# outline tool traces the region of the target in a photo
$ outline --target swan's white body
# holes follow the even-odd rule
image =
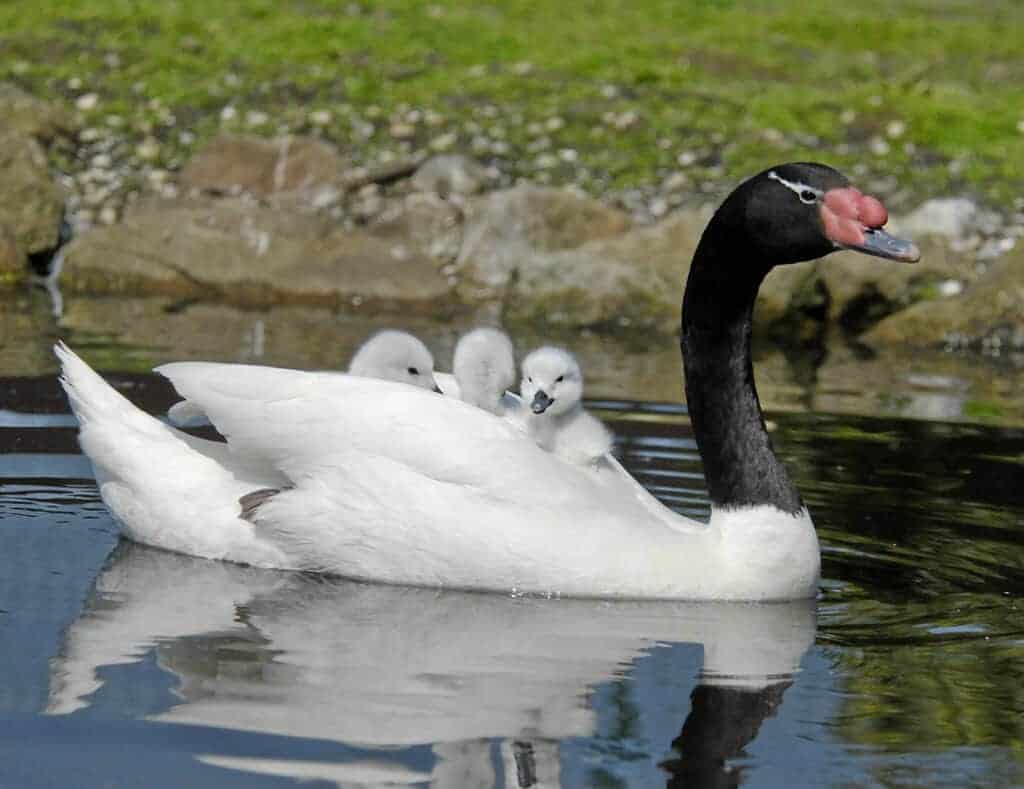
[[[686,519],[663,507],[612,459],[577,467],[542,449],[513,424],[460,401],[406,385],[345,375],[228,364],[175,363],[157,369],[229,439],[227,445],[191,437],[136,409],[67,348],[59,346],[64,384],[81,427],[80,443],[93,464],[102,497],[129,539],[182,553],[261,566],[314,571],[392,583],[578,596],[712,600],[777,600],[814,596],[819,572],[818,542],[807,512],[792,516],[770,506],[714,512],[708,525]],[[243,520],[238,498],[263,488],[282,488]]]

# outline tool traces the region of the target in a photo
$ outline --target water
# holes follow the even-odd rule
[[[0,773],[4,785],[274,786],[309,777],[326,785],[538,786],[630,786],[1011,785],[1023,783],[1024,545],[1023,430],[842,416],[774,414],[775,440],[814,513],[823,545],[823,592],[817,603],[761,606],[579,602],[403,589],[234,567],[117,543],[117,532],[95,491],[65,414],[0,413],[0,579],[0,628],[6,645],[0,697]],[[674,509],[696,517],[707,513],[699,460],[681,408],[602,400],[596,403],[620,436],[625,465]],[[52,378],[2,381],[12,401],[57,404]],[[170,399],[162,381],[138,376],[117,379],[155,411]]]
[[[974,360],[905,363],[902,379],[830,374],[827,362],[808,374],[782,352],[762,351],[760,374],[775,442],[814,515],[823,549],[822,591],[818,601],[771,606],[570,601],[406,589],[238,567],[118,543],[117,530],[98,497],[43,347],[44,339],[0,346],[0,364],[35,357],[0,381],[0,786],[268,787],[273,786],[595,787],[1024,786],[1024,440],[1016,397],[998,389],[1017,373]],[[699,461],[683,408],[645,392],[655,378],[677,386],[678,362],[670,352],[621,351],[600,368],[595,349],[591,392],[610,396],[591,403],[615,430],[625,465],[670,507],[698,518],[709,512]],[[137,369],[173,356],[151,343],[91,335],[79,328],[70,339],[109,369]],[[138,373],[112,376],[121,390],[155,414],[173,399],[162,379]],[[266,333],[271,361],[288,362],[288,349],[272,350],[274,331]],[[856,353],[832,350],[840,365],[856,365]],[[222,347],[218,358],[244,355]]]

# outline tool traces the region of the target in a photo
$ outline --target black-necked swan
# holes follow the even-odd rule
[[[684,296],[682,338],[688,405],[708,484],[713,511],[708,524],[686,519],[662,506],[614,463],[575,466],[544,450],[514,425],[469,404],[407,385],[345,375],[215,363],[175,363],[158,368],[184,397],[198,404],[229,443],[208,442],[182,433],[135,408],[66,347],[58,346],[66,392],[79,422],[81,447],[93,463],[101,496],[130,539],[170,550],[262,566],[323,572],[392,583],[584,596],[718,600],[778,600],[815,596],[821,561],[812,520],[770,444],[754,385],[750,353],[751,317],[758,287],[772,266],[821,257],[841,247],[906,262],[919,258],[917,248],[882,231],[887,215],[880,202],[855,190],[841,173],[820,164],[796,163],[777,166],[744,182],[724,201],[707,226],[693,259]],[[243,517],[239,499],[259,490],[261,501]]]
[[[613,443],[612,435],[600,420],[586,411],[582,405],[583,375],[576,359],[568,350],[553,346],[544,346],[531,352],[523,361],[520,389],[522,398],[523,418],[528,434],[543,448],[572,463],[579,464],[594,463],[611,451]]]
[[[445,395],[455,397],[492,413],[502,415],[517,409],[519,400],[509,393],[516,380],[516,367],[514,347],[508,335],[497,329],[484,327],[475,329],[461,336],[454,351],[451,374],[437,373],[438,384]]]

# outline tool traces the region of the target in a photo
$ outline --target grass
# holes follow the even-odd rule
[[[680,168],[708,190],[783,159],[819,158],[882,184],[891,201],[913,203],[932,195],[967,192],[1001,208],[1024,197],[1024,5],[1014,0],[868,0],[847,4],[814,0],[763,0],[759,2],[652,0],[504,0],[497,2],[389,0],[340,3],[323,0],[164,0],[10,0],[0,5],[0,76],[47,98],[100,97],[96,108],[84,112],[86,125],[111,126],[122,136],[127,157],[146,136],[161,141],[160,165],[178,168],[194,148],[225,125],[266,134],[315,130],[366,160],[382,152],[424,149],[448,132],[455,133],[454,148],[473,152],[512,176],[581,184],[597,192],[651,185]],[[407,140],[392,139],[394,121],[408,121]],[[221,119],[228,105],[235,117]]]

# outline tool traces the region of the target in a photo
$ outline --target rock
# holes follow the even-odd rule
[[[931,236],[940,236],[950,239],[959,239],[965,237],[973,228],[979,213],[977,205],[966,197],[932,199],[927,201],[910,214],[891,223],[891,228],[894,233],[903,234],[916,239]]]
[[[678,330],[681,299],[691,258],[710,215],[710,210],[678,212],[653,226],[638,228],[614,238],[593,241],[571,250],[528,254],[519,259],[518,278],[510,285],[506,300],[506,319],[512,323],[551,325],[651,329],[671,334]]]
[[[313,207],[336,202],[345,188],[342,175],[346,164],[335,147],[319,139],[302,136],[287,137],[271,140],[254,137],[222,134],[211,141],[209,145],[193,157],[181,173],[180,180],[182,187],[220,194],[247,192],[261,199],[286,202],[297,202]]]
[[[818,263],[816,269],[828,299],[827,319],[854,328],[861,328],[924,297],[929,297],[941,282],[952,280],[971,282],[978,276],[974,263],[954,252],[944,240],[924,237],[919,243],[922,253],[922,260],[912,265],[880,259],[853,252],[840,252],[829,256]]]
[[[428,256],[438,261],[451,262],[458,254],[462,239],[461,212],[454,206],[437,195],[428,193],[414,193],[391,205],[366,229],[370,234],[406,249],[413,253]]]
[[[819,317],[827,302],[827,296],[821,284],[816,264],[814,261],[776,267],[767,276],[761,286],[755,308],[755,324],[762,327],[785,321],[789,323],[813,314]]]
[[[15,233],[9,226],[0,224],[0,284],[19,280],[24,274],[24,261],[18,251]]]
[[[0,225],[5,225],[14,233],[18,248],[23,256],[54,248],[57,244],[60,225],[64,209],[64,193],[50,173],[44,150],[34,138],[16,130],[0,129],[0,180],[4,184],[0,194]]]
[[[467,206],[462,247],[455,264],[471,287],[473,296],[491,295],[505,288],[514,272],[538,252],[548,252],[573,248],[586,242],[615,236],[625,231],[631,223],[628,215],[570,190],[523,185],[511,189],[495,191],[474,200]]]
[[[291,303],[339,307],[364,305],[377,309],[426,309],[449,305],[450,287],[433,262],[415,251],[397,255],[392,244],[361,231],[342,232],[320,217],[252,205],[241,199],[198,199],[145,202],[132,207],[121,223],[108,227],[97,227],[75,239],[66,249],[62,283],[72,292],[144,294],[202,298],[246,306]]]
[[[459,154],[433,156],[425,161],[416,171],[412,179],[413,187],[422,192],[435,193],[443,197],[452,194],[469,195],[479,193],[488,179],[485,169],[473,159]]]
[[[142,370],[170,360],[221,360],[314,369],[343,370],[360,344],[377,331],[398,325],[425,340],[437,358],[449,360],[455,337],[445,343],[446,334],[457,334],[449,322],[439,323],[423,316],[380,314],[367,310],[340,312],[335,309],[282,305],[254,310],[223,304],[153,296],[123,297],[77,295],[67,300],[67,308],[61,323],[62,330],[76,336],[104,336],[115,347],[132,349],[133,359]],[[25,370],[49,370],[53,368],[52,323],[45,313],[13,337],[25,340],[0,350],[0,374],[25,375]],[[34,346],[39,360],[28,366],[9,365],[5,374],[3,360]],[[0,311],[0,336],[11,324],[11,314]],[[168,348],[165,338],[173,338],[173,348]]]
[[[68,135],[74,131],[75,125],[70,113],[61,105],[40,100],[9,83],[0,83],[0,117],[0,127],[13,132],[32,137],[45,145],[59,136]]]
[[[1020,348],[1024,347],[1024,250],[1017,249],[992,265],[985,274],[959,295],[920,302],[883,320],[863,335],[862,339],[870,345],[903,344],[919,347],[941,345]]]

